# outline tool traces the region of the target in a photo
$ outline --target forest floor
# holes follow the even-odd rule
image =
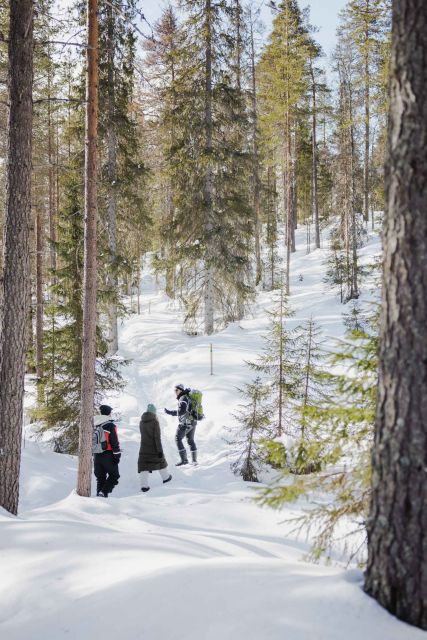
[[[211,338],[183,334],[181,310],[158,288],[148,269],[143,272],[141,314],[126,318],[120,328],[120,356],[132,360],[123,370],[127,385],[120,395],[103,399],[114,407],[123,453],[120,466],[121,482],[110,498],[81,498],[75,494],[77,458],[53,453],[47,444],[35,440],[28,424],[23,452],[20,511],[17,518],[0,509],[0,636],[9,640],[91,640],[95,637],[110,640],[120,637],[132,640],[342,640],[421,640],[426,634],[395,619],[362,591],[363,574],[356,568],[346,569],[345,554],[338,547],[332,562],[315,565],[303,559],[311,546],[307,537],[292,536],[283,521],[301,514],[305,504],[301,501],[280,512],[258,507],[253,499],[260,485],[245,483],[230,472],[230,451],[224,427],[233,425],[232,414],[241,400],[236,389],[254,378],[244,361],[253,360],[262,350],[262,337],[269,323],[267,311],[273,307],[275,294],[260,291],[249,318],[231,325]],[[319,322],[330,345],[344,333],[342,318],[343,307],[323,282],[325,250],[305,254],[304,230],[298,232],[298,252],[292,257],[291,304],[296,311],[293,324],[311,316]],[[200,465],[176,468],[175,419],[164,414],[163,407],[174,408],[174,385],[180,382],[203,390],[206,419],[197,426],[196,436]],[[174,479],[164,486],[157,473],[151,476],[151,491],[141,494],[136,469],[139,444],[139,417],[150,401],[158,407],[165,453]],[[361,253],[366,264],[380,251],[378,238],[372,235]],[[213,347],[214,375],[210,375],[210,343]],[[372,298],[367,286],[364,301]],[[25,402],[32,403],[30,391]]]

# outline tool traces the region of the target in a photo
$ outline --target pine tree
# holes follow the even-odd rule
[[[9,99],[8,143],[6,207],[3,238],[3,259],[0,298],[1,303],[0,324],[0,438],[1,444],[0,467],[0,506],[15,515],[18,509],[24,386],[28,289],[30,276],[29,259],[29,233],[31,214],[31,177],[33,104],[32,100],[33,78],[33,0],[10,0],[9,43],[8,47]]]
[[[426,201],[427,193],[425,147],[427,120],[427,69],[424,63],[427,53],[427,4],[418,0],[393,0],[393,37],[390,79],[390,114],[386,171],[386,206],[384,234],[384,264],[377,413],[373,455],[372,496],[368,520],[368,560],[364,589],[391,613],[406,622],[427,630],[427,559],[425,551],[427,522],[426,466],[427,344],[425,337],[427,256]],[[408,94],[408,79],[411,89]]]
[[[146,170],[143,159],[141,144],[141,132],[133,113],[136,38],[133,24],[136,19],[136,5],[134,0],[128,0],[124,5],[115,1],[100,6],[99,19],[100,46],[99,53],[99,89],[100,97],[99,144],[101,160],[100,205],[101,230],[100,239],[109,249],[103,253],[109,264],[101,265],[102,277],[101,301],[107,313],[110,330],[108,338],[110,355],[118,350],[117,316],[120,311],[119,277],[129,273],[129,263],[135,262],[139,264],[143,249],[141,246],[136,256],[129,254],[128,229],[131,234],[140,227],[141,233],[148,232],[149,219],[144,201],[145,178]],[[107,206],[101,206],[105,200]]]
[[[295,234],[296,216],[294,195],[295,183],[295,138],[298,106],[305,92],[308,54],[308,36],[301,12],[295,0],[284,0],[278,6],[269,41],[262,55],[260,63],[260,90],[262,105],[262,117],[263,135],[270,140],[271,147],[281,159],[283,167],[283,209],[285,213],[285,240],[286,272],[285,291],[289,294],[290,253],[295,247]]]
[[[340,349],[332,356],[330,367],[339,366],[342,372],[321,375],[319,381],[326,386],[327,394],[318,393],[317,400],[306,407],[305,414],[309,422],[313,446],[310,458],[315,460],[319,471],[305,475],[289,475],[288,460],[283,451],[276,450],[276,464],[282,468],[282,475],[261,494],[260,502],[277,509],[303,495],[313,498],[319,491],[329,499],[318,506],[309,509],[295,524],[302,527],[315,525],[316,531],[313,542],[312,557],[318,559],[322,554],[331,550],[338,534],[338,528],[344,518],[353,525],[350,534],[363,531],[370,501],[371,463],[371,452],[376,403],[378,354],[378,310],[370,316],[368,325],[364,331],[355,331],[348,333],[346,340],[340,342]],[[350,541],[348,552],[355,555],[361,549],[358,542],[356,548]]]
[[[215,4],[208,0],[181,2],[187,16],[183,29],[186,36],[179,53],[181,61],[175,78],[174,129],[174,152],[169,161],[169,173],[174,186],[174,232],[179,241],[176,246],[175,259],[179,268],[184,290],[183,300],[188,322],[197,321],[198,310],[203,306],[205,333],[214,331],[216,313],[221,323],[238,318],[245,303],[252,291],[246,275],[249,271],[248,249],[253,227],[253,219],[248,181],[244,176],[250,172],[250,156],[243,143],[246,139],[247,111],[242,88],[237,80],[235,62],[236,36],[232,29],[234,12],[233,7],[226,3]]]
[[[323,281],[327,283],[333,288],[339,288],[340,298],[340,302],[343,303],[346,297],[345,293],[346,275],[346,260],[344,248],[342,240],[340,236],[339,230],[336,229],[331,232],[330,241],[330,249],[326,263],[326,273]]]
[[[355,45],[357,54],[359,83],[363,92],[363,196],[363,215],[366,222],[369,218],[371,187],[371,152],[373,89],[377,81],[380,62],[380,47],[384,37],[384,31],[387,26],[387,15],[390,3],[386,0],[350,0],[345,13],[345,28]]]
[[[312,427],[312,419],[313,413],[320,402],[325,403],[329,397],[330,385],[325,373],[325,366],[326,354],[322,347],[321,330],[314,320],[311,318],[295,329],[296,357],[299,364],[300,378],[297,395],[294,405],[294,428],[296,432],[297,443],[295,449],[293,466],[296,473],[310,473],[319,469],[320,465],[317,439],[316,434]]]
[[[271,434],[270,421],[270,409],[265,405],[270,393],[268,385],[263,385],[259,376],[252,383],[245,384],[244,389],[239,389],[239,393],[247,399],[248,403],[239,405],[240,409],[233,416],[239,425],[239,429],[233,428],[228,429],[233,439],[227,441],[233,448],[238,456],[231,466],[234,473],[241,476],[244,481],[258,482],[258,475],[266,458],[264,442]]]
[[[269,378],[270,387],[272,416],[271,421],[274,436],[280,438],[291,433],[291,401],[296,397],[299,374],[298,364],[296,360],[295,344],[293,333],[285,326],[285,320],[293,315],[287,304],[284,293],[282,280],[282,286],[280,292],[280,298],[276,309],[270,313],[270,325],[268,333],[264,337],[265,345],[262,353],[255,362],[248,362],[249,366],[258,373],[262,373]]]

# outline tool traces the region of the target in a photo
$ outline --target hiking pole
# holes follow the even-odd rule
[[[213,346],[211,342],[210,345],[210,375],[213,375]]]

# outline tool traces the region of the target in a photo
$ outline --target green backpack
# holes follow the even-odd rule
[[[204,415],[202,404],[202,392],[197,389],[192,389],[188,394],[191,401],[191,406],[190,413],[192,418],[198,421],[202,420],[205,416]]]

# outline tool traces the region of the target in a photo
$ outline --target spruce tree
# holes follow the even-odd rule
[[[147,233],[149,226],[149,218],[144,199],[144,191],[146,187],[146,172],[141,141],[141,130],[133,114],[135,94],[135,57],[136,37],[134,23],[136,19],[136,1],[128,0],[125,4],[114,1],[100,5],[99,20],[100,46],[99,53],[99,89],[100,97],[99,144],[101,161],[100,206],[101,231],[99,235],[104,259],[101,265],[102,274],[100,294],[101,310],[106,313],[110,327],[108,339],[110,355],[118,350],[117,318],[120,312],[120,301],[119,278],[128,276],[130,271],[137,271],[144,248],[140,247],[135,256],[132,251],[133,246],[127,238],[134,233]]]
[[[203,307],[205,333],[211,334],[217,324],[238,318],[242,307],[252,291],[246,275],[249,271],[248,249],[253,227],[253,220],[247,176],[250,171],[250,156],[245,145],[247,125],[247,111],[242,88],[237,80],[235,62],[236,35],[233,31],[233,7],[226,3],[215,4],[207,0],[195,0],[181,3],[187,17],[183,26],[185,37],[180,49],[181,62],[175,79],[174,128],[174,152],[169,159],[169,173],[174,186],[174,216],[173,231],[179,239],[174,256],[183,282],[183,299],[188,322],[197,321],[199,310]]]
[[[370,500],[371,462],[370,458],[371,452],[376,403],[378,354],[378,309],[370,315],[366,329],[359,331],[351,331],[339,344],[328,365],[331,372],[320,374],[319,380],[326,393],[318,392],[316,401],[306,406],[305,415],[309,423],[313,446],[310,461],[315,460],[318,471],[304,475],[289,476],[288,460],[283,451],[276,449],[277,465],[282,467],[282,476],[266,489],[260,498],[260,502],[277,509],[303,495],[312,498],[320,491],[329,499],[309,510],[298,519],[298,526],[316,526],[316,533],[313,540],[312,555],[316,560],[324,553],[330,551],[337,539],[338,529],[343,519],[352,524],[349,536],[357,532],[363,533]],[[360,541],[348,544],[349,555],[357,554],[360,550]],[[339,366],[339,374],[332,370]]]
[[[258,475],[266,458],[264,443],[267,438],[271,436],[271,428],[270,424],[271,410],[266,403],[270,392],[269,385],[263,385],[258,376],[252,383],[245,384],[244,389],[238,389],[239,393],[248,401],[244,404],[239,404],[240,410],[232,415],[240,426],[236,428],[230,428],[231,439],[226,441],[236,450],[237,459],[230,465],[234,473],[241,476],[244,481],[258,482]]]
[[[288,306],[284,293],[282,280],[282,286],[280,290],[280,296],[277,306],[270,314],[270,324],[268,332],[264,337],[265,346],[262,353],[255,362],[248,362],[249,366],[257,372],[265,375],[269,381],[270,387],[270,398],[272,414],[271,423],[274,436],[280,438],[284,435],[291,435],[291,424],[292,400],[296,397],[298,384],[300,377],[299,368],[296,358],[294,333],[286,327],[286,320],[294,314]]]

